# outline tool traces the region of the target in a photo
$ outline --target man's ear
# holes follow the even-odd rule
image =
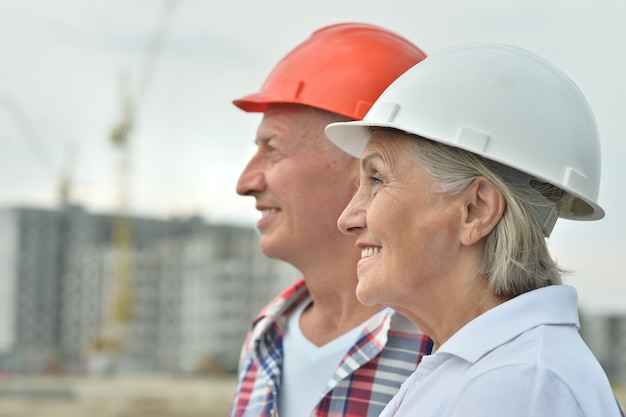
[[[461,239],[462,243],[469,246],[474,244],[482,239],[490,233],[498,223],[502,217],[506,206],[506,201],[500,190],[489,180],[485,177],[476,177],[472,182],[462,193],[465,199],[464,212],[461,221]]]

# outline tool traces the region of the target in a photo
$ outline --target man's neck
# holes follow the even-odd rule
[[[378,310],[381,306],[366,306],[360,303],[355,295],[356,285],[356,277],[353,270],[351,275],[340,277],[325,277],[318,280],[306,277],[307,285],[313,301],[302,314],[300,320],[300,327],[303,334],[308,340],[318,346],[322,346],[346,333],[367,320]]]

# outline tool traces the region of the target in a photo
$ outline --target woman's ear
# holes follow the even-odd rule
[[[489,180],[485,177],[480,176],[474,179],[470,185],[462,192],[465,198],[464,212],[462,217],[461,232],[461,239],[462,243],[469,246],[474,244],[488,235],[495,227],[502,217],[506,206],[506,201],[500,190]]]

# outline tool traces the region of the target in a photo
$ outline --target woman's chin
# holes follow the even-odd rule
[[[360,282],[356,290],[356,295],[358,300],[363,304],[367,306],[371,306],[375,305],[380,304],[380,300],[377,296],[376,292],[366,288],[363,288]]]

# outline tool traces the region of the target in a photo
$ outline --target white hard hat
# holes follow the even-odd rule
[[[329,124],[325,132],[333,143],[356,158],[360,157],[370,137],[369,127],[391,127],[438,142],[467,150],[561,188],[575,198],[573,204],[560,209],[559,217],[580,220],[596,220],[604,217],[604,211],[597,203],[601,170],[600,147],[596,123],[586,99],[568,76],[543,59],[525,50],[507,45],[491,44],[471,44],[450,48],[434,53],[404,73],[384,91],[362,121]]]

